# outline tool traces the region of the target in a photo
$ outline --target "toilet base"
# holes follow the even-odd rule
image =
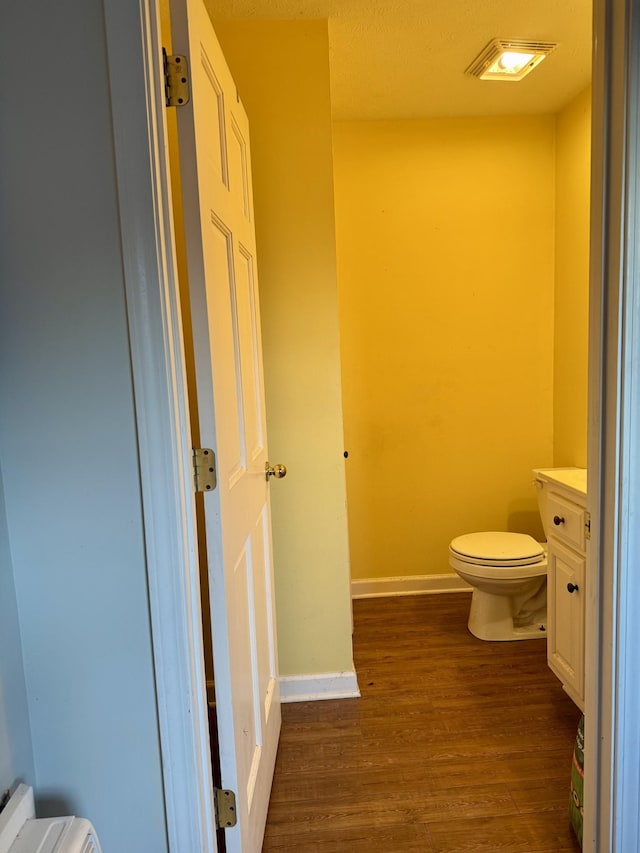
[[[514,625],[513,610],[513,600],[507,596],[496,595],[474,588],[468,622],[468,629],[476,638],[487,641],[507,641],[537,639],[546,638],[546,608],[542,608],[533,615],[529,624]]]

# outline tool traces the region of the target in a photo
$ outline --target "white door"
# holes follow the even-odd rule
[[[265,472],[267,453],[248,122],[202,0],[176,0],[172,4],[173,52],[187,56],[191,85],[191,103],[177,110],[187,254],[195,353],[199,427],[202,445],[214,449],[217,461],[218,488],[204,496],[217,711],[223,787],[235,790],[239,825],[225,833],[229,853],[254,853],[261,849],[280,726],[280,713],[276,658],[269,499],[269,485]]]

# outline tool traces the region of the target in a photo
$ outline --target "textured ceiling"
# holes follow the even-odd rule
[[[555,113],[589,83],[591,62],[591,0],[207,0],[212,18],[308,19],[328,17],[333,114],[335,120]],[[519,82],[480,81],[466,76],[463,71],[489,41],[496,38],[559,42],[559,47],[528,77]]]

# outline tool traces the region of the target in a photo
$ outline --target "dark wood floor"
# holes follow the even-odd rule
[[[546,666],[544,640],[492,643],[477,640],[465,629],[470,598],[465,593],[361,600],[355,602],[354,653],[362,699],[286,704],[263,852],[292,851],[299,853],[409,853],[429,851],[436,853],[550,853],[579,850],[568,824],[568,789],[574,736],[580,714]]]

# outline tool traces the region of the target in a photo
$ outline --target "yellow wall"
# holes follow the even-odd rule
[[[341,404],[327,21],[213,21],[250,121],[270,460],[288,465],[287,479],[271,485],[280,670],[283,675],[339,671],[352,669],[348,550]]]
[[[541,534],[529,474],[533,465],[585,465],[586,409],[589,125],[589,92],[585,92],[556,117],[341,123],[334,130],[345,419],[353,576],[366,577],[447,572],[447,541],[457,533],[494,527]],[[327,22],[215,21],[215,27],[250,116],[271,457],[289,464],[289,477],[272,488],[280,661],[283,675],[350,669],[349,568],[344,494],[333,224]]]
[[[557,117],[556,239],[555,298],[554,424],[554,464],[558,466],[573,465],[586,468],[587,426],[588,299],[589,271],[590,142],[591,138],[591,93],[589,88],[568,105]]]
[[[352,574],[357,578],[449,572],[447,550],[451,537],[476,530],[507,529],[541,535],[530,469],[553,464],[554,151],[554,117],[530,117],[339,123],[334,126],[335,186],[344,410]]]

